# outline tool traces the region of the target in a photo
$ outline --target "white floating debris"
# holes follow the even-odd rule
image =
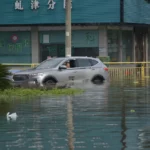
[[[6,115],[7,121],[13,120],[11,121],[16,121],[16,120],[18,116],[16,113],[17,112],[10,114],[10,113],[9,111]]]

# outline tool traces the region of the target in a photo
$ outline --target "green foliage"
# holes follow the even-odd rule
[[[84,91],[80,89],[65,88],[67,89],[54,89],[50,90],[42,89],[33,89],[17,88],[13,88],[11,89],[6,89],[2,91],[0,91],[0,100],[1,104],[3,102],[9,102],[13,100],[18,100],[29,99],[38,98],[36,97],[50,96],[55,95],[53,96],[69,95],[73,95],[80,94]]]
[[[0,65],[0,90],[3,90],[7,88],[11,87],[10,81],[7,79],[5,78],[9,75],[11,74],[9,73],[7,67],[1,64]]]
[[[110,57],[109,56],[103,57],[99,56],[98,58],[104,63],[106,62],[110,62]],[[107,68],[109,66],[107,63]],[[106,65],[106,64],[105,63],[105,65]]]
[[[110,61],[110,57],[109,56],[103,57],[99,56],[99,59],[103,62],[109,62]]]

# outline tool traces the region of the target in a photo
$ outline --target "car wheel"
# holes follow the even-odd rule
[[[46,79],[44,86],[45,84],[46,88],[52,88],[56,87],[56,81],[52,79],[48,79],[47,81]]]
[[[103,83],[104,79],[104,78],[100,76],[97,76],[93,78],[92,82],[95,84],[99,84]]]

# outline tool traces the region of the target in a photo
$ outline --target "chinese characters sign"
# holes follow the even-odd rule
[[[22,53],[23,53],[23,49],[28,48],[30,45],[30,41],[27,39],[23,39],[23,40],[19,42],[7,43],[8,44],[4,46],[7,46],[8,52],[11,53],[15,54]]]
[[[30,52],[31,47],[30,34],[28,33],[24,33],[23,35],[23,31],[22,33],[16,34],[5,33],[5,35],[1,35],[0,38],[0,55],[5,55],[3,54],[8,55],[12,54],[16,55],[25,54],[29,54]]]
[[[48,9],[54,9],[56,2],[53,1],[55,0],[49,0],[48,3]]]
[[[23,1],[25,0],[15,0],[15,10],[24,10],[23,5]],[[31,9],[34,10],[38,9],[40,6],[40,0],[31,0]],[[47,4],[48,6],[47,5],[48,9],[55,9],[55,4],[57,3],[53,0],[48,0]],[[63,7],[65,10],[66,6],[66,0],[62,0],[64,1],[63,3]],[[72,2],[72,0],[71,0],[71,4]],[[72,9],[72,6],[71,7]]]
[[[20,0],[16,0],[15,5],[15,9],[18,10],[23,10],[22,3],[22,1]]]
[[[39,1],[37,0],[31,0],[31,9],[38,9],[39,7]]]

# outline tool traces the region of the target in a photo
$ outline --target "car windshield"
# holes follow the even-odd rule
[[[49,68],[54,68],[58,66],[58,64],[64,60],[63,58],[53,58],[49,59],[43,62],[36,67],[36,69],[40,69]]]

